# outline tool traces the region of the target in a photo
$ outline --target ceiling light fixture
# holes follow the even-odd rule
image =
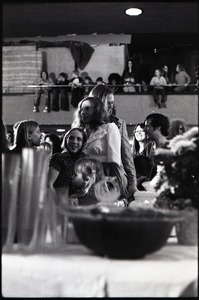
[[[59,128],[55,131],[60,132],[65,132],[65,129]]]
[[[142,14],[142,10],[138,8],[128,8],[130,9],[126,9],[125,12],[127,15],[132,16],[137,16],[141,14]]]

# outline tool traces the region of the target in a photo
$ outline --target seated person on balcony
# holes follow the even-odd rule
[[[53,82],[51,78],[49,78],[48,73],[45,71],[41,71],[40,78],[37,80],[36,80],[35,84],[41,86],[37,88],[36,87],[36,91],[35,95],[33,112],[39,112],[39,109],[41,96],[43,93],[45,97],[45,109],[42,111],[49,113],[50,111],[50,96],[51,90],[50,85],[53,85]]]
[[[89,94],[95,84],[94,83],[90,76],[86,76],[84,80],[84,88],[85,94]]]
[[[72,108],[77,108],[79,102],[83,99],[84,95],[83,80],[83,78],[79,75],[79,71],[78,70],[74,70],[72,73],[72,78],[69,83],[69,86],[70,84],[72,88],[71,105],[74,107]]]
[[[69,84],[69,80],[67,80],[66,75],[64,72],[61,72],[58,77],[56,83],[54,84],[61,87],[57,87],[53,88],[52,108],[53,111],[59,111],[59,109],[66,111],[69,111],[69,101],[68,92],[67,94],[68,89],[67,85]],[[60,97],[60,107],[59,104],[59,95]],[[66,87],[63,86],[66,85]]]
[[[102,85],[100,84],[106,85],[106,83],[104,82],[102,77],[98,77],[95,82],[95,85]]]
[[[156,69],[154,75],[151,80],[150,83],[151,86],[153,86],[153,97],[155,105],[155,107],[162,108],[160,107],[165,107],[166,109],[165,96],[165,86],[167,85],[166,82],[165,78],[161,75],[161,73],[159,69]],[[161,103],[159,97],[161,94]]]
[[[175,92],[183,92],[185,91],[187,86],[191,83],[191,79],[187,72],[185,70],[184,66],[182,64],[178,64],[176,67],[177,75],[176,73],[175,80],[175,85],[177,85],[174,89]]]
[[[117,93],[122,93],[123,91],[123,89],[121,85],[122,85],[122,77],[117,73],[111,73],[108,78],[108,84],[115,95]]]

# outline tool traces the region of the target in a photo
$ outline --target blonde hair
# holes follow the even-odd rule
[[[32,145],[32,141],[29,137],[29,133],[30,135],[39,125],[36,121],[32,120],[24,120],[20,122],[17,125],[16,131],[14,133],[14,143],[17,148],[28,148],[34,146]]]
[[[77,160],[74,167],[74,171],[75,173],[77,172],[82,173],[82,179],[85,180],[85,184],[83,188],[75,193],[76,194],[71,195],[71,197],[81,197],[87,194],[92,186],[96,183],[100,181],[103,177],[104,175],[102,163],[97,159],[88,157],[84,157]]]

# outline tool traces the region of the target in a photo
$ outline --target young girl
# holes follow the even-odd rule
[[[103,166],[101,162],[98,159],[87,157],[81,158],[75,163],[74,172],[72,179],[72,186],[74,190],[74,193],[70,195],[71,204],[72,203],[75,205],[91,205],[96,204],[115,205],[119,207],[121,206],[125,206],[124,202],[118,199],[120,195],[120,188],[117,182],[116,178],[111,177],[107,177],[104,175]]]
[[[81,158],[76,161],[74,168],[74,172],[72,176],[72,185],[73,193],[69,197],[73,198],[73,203],[77,205],[88,205],[95,204],[99,202],[97,198],[95,197],[94,188],[96,183],[100,181],[103,177],[104,176],[102,163],[98,160],[94,158],[90,158],[86,157],[85,158]]]
[[[16,128],[14,132],[14,145],[11,151],[20,153],[22,150],[22,148],[35,148],[40,145],[41,141],[41,138],[42,134],[41,134],[39,125],[36,121],[30,120],[24,120],[20,122],[19,121]]]
[[[61,153],[57,153],[53,154],[50,160],[49,173],[48,185],[51,190],[55,189],[56,192],[59,199],[66,199],[68,196],[70,183],[73,172],[74,165],[77,160],[84,155],[81,151],[84,144],[86,140],[85,132],[80,128],[71,128],[65,135],[62,144],[66,147]]]

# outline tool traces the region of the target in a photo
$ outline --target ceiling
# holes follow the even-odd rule
[[[116,2],[111,1],[107,2],[98,1],[84,2],[71,1],[65,2],[26,2],[16,2],[18,1],[9,2],[5,1],[3,4],[3,38],[30,37],[34,37],[38,36],[45,37],[52,37],[70,34],[85,35],[96,34],[129,34],[133,36],[158,34],[160,35],[184,35],[186,36],[198,34],[198,1],[169,1],[165,2],[159,1],[153,2],[149,1],[129,2],[124,1]],[[137,17],[131,17],[124,14],[125,9],[133,6],[143,9],[143,14]]]

